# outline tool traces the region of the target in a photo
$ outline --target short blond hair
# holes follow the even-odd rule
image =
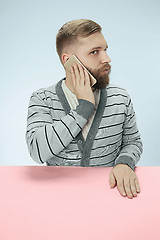
[[[88,19],[76,19],[78,20],[73,20],[66,23],[60,28],[56,36],[56,49],[59,56],[60,60],[63,66],[62,56],[63,52],[63,51],[65,47],[70,46],[76,43],[78,37],[87,37],[92,34],[96,32],[101,32],[102,29],[100,25],[93,21]]]

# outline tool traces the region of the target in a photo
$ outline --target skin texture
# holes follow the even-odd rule
[[[75,64],[71,69],[71,74],[66,70],[66,80],[65,82],[68,88],[76,95],[77,99],[84,99],[91,102],[95,105],[95,101],[93,93],[96,87],[100,89],[106,87],[109,82],[109,76],[111,69],[111,65],[108,63],[112,62],[107,53],[107,43],[105,39],[102,34],[98,32],[93,34],[86,38],[78,37],[78,41],[77,41],[76,45],[69,46],[63,51],[62,58],[64,64],[69,58],[72,54],[76,55],[83,64],[91,73],[95,77],[97,81],[97,85],[95,85],[95,88],[90,86],[90,81],[88,73],[82,68],[80,64]],[[119,164],[114,166],[111,171],[109,177],[109,183],[111,188],[113,188],[117,185],[118,190],[121,195],[125,197],[126,195],[130,199],[137,197],[137,193],[140,193],[140,188],[137,177],[134,171],[126,164]],[[103,71],[108,67],[109,71]]]
[[[91,102],[95,105],[95,100],[93,92],[91,87],[90,86],[90,82],[89,73],[88,75],[87,71],[83,70],[82,66],[79,64],[74,64],[74,65],[73,69],[71,66],[71,75],[73,86],[73,90],[77,97],[77,99],[84,99]]]
[[[111,171],[110,173],[109,180],[110,187],[113,188],[117,185],[117,187],[119,191],[120,194],[125,197],[126,196],[131,199],[134,197],[137,197],[137,193],[140,193],[140,187],[138,181],[138,179],[135,173],[128,165],[124,164],[119,164],[115,166],[114,166]]]
[[[108,55],[107,52],[107,48],[108,46],[106,41],[101,33],[98,32],[93,34],[86,38],[78,37],[77,43],[74,46],[73,44],[66,49],[64,49],[65,52],[63,53],[62,58],[63,63],[65,63],[69,58],[72,54],[76,55],[86,68],[90,71],[92,75],[96,78],[97,82],[102,82],[99,84],[103,86],[101,87],[106,87],[109,81],[109,75],[110,71],[109,72],[104,72],[104,69],[109,68],[109,70],[111,70],[111,68],[110,64],[111,60]],[[74,94],[73,83],[72,85],[71,75],[67,70],[66,72],[66,84],[69,88]],[[96,47],[100,47],[100,49],[97,48],[93,50]]]

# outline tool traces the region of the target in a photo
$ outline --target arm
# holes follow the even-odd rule
[[[139,132],[137,127],[135,114],[131,100],[128,94],[128,98],[126,106],[126,113],[125,121],[123,127],[122,146],[121,152],[115,161],[115,165],[120,164],[127,164],[133,171],[135,168],[136,163],[139,161],[139,160],[143,150],[143,147]]]
[[[82,99],[78,99],[79,104],[75,110],[71,110],[70,113],[63,117],[58,121],[53,121],[50,111],[50,109],[37,93],[33,93],[30,99],[28,110],[28,112],[26,138],[27,145],[31,156],[36,162],[42,164],[55,155],[58,155],[60,151],[61,151],[76,137],[86,123],[92,112],[94,108],[94,104],[86,100]]]
[[[29,151],[32,158],[38,163],[43,163],[45,162],[55,155],[58,155],[78,134],[82,129],[86,123],[92,113],[94,108],[95,102],[94,96],[90,85],[90,81],[89,76],[87,72],[83,70],[81,66],[76,64],[71,71],[71,75],[75,93],[77,97],[79,104],[75,110],[71,110],[70,113],[63,117],[58,121],[54,122],[51,115],[49,106],[47,106],[37,93],[33,93],[32,98],[31,96],[28,112],[27,126],[26,139]]]

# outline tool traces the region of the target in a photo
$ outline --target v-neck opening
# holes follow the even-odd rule
[[[75,137],[78,147],[82,154],[81,165],[82,166],[89,166],[89,159],[93,143],[96,135],[98,131],[99,126],[103,115],[104,110],[106,105],[107,93],[106,89],[101,89],[100,96],[99,104],[98,104],[96,112],[94,117],[87,135],[86,140],[85,140],[83,136],[82,131]],[[67,78],[62,78],[56,85],[56,92],[59,99],[66,114],[68,114],[69,113],[71,109],[64,92],[62,88],[62,81],[66,79]],[[81,142],[81,144],[78,143]],[[84,157],[85,155],[85,159]]]

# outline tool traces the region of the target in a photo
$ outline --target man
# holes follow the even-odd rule
[[[32,158],[38,163],[43,164],[45,161],[48,166],[76,166],[91,167],[104,166],[113,167],[110,173],[109,182],[111,187],[117,186],[121,195],[130,198],[136,197],[140,190],[138,180],[134,170],[142,152],[142,143],[136,123],[135,114],[131,100],[126,90],[115,86],[109,83],[109,75],[111,71],[110,59],[107,53],[108,44],[101,32],[102,28],[98,24],[93,21],[85,19],[81,19],[68,22],[62,26],[57,35],[56,40],[56,47],[62,66],[74,54],[83,64],[97,80],[97,83],[91,87],[89,74],[82,68],[80,64],[75,64],[69,71],[65,69],[66,73],[66,77],[62,79],[56,84],[49,87],[40,89],[33,93],[30,99],[28,111],[26,139],[29,151]]]

